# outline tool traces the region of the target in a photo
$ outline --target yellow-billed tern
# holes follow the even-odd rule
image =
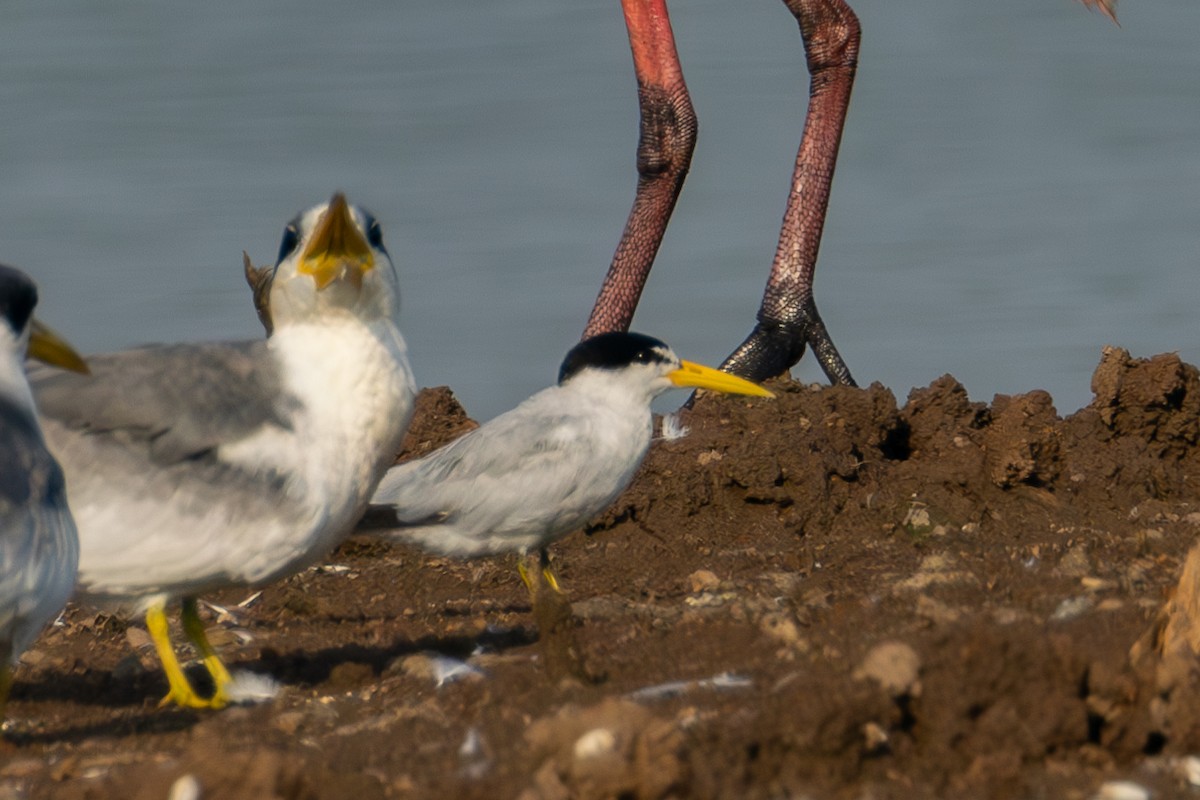
[[[75,525],[68,508],[62,471],[47,449],[38,422],[24,364],[26,355],[75,371],[87,371],[80,357],[63,341],[31,316],[38,300],[36,286],[24,272],[0,264],[0,721],[11,686],[13,664],[46,624],[59,613],[70,596],[76,577],[79,549]]]
[[[36,375],[33,382],[47,439],[65,472],[81,543],[79,589],[83,600],[143,612],[171,687],[166,700],[193,707],[221,707],[231,678],[207,640],[195,608],[195,596],[226,587],[263,585],[294,573],[328,553],[354,525],[399,447],[412,414],[415,386],[398,326],[399,287],[377,220],[336,193],[330,202],[308,209],[287,226],[268,292],[274,328],[269,340],[153,346],[89,358],[92,376]],[[186,680],[169,640],[165,608],[171,599],[183,599],[183,628],[200,652],[217,688],[212,698],[200,698]]]
[[[606,333],[584,340],[570,351],[561,366],[558,384],[542,390],[514,408],[425,457],[397,465],[387,472],[373,498],[370,526],[382,537],[417,545],[436,554],[463,557],[539,552],[546,570],[545,546],[581,526],[608,506],[629,483],[650,445],[653,427],[651,400],[673,387],[692,387],[749,395],[772,396],[768,390],[730,374],[682,360],[661,340],[635,333]]]

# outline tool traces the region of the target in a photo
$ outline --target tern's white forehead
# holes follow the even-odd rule
[[[294,254],[298,254],[302,250],[300,246],[312,236],[321,220],[332,204],[327,201],[313,206],[295,216],[285,227],[276,261],[277,266]],[[353,223],[372,248],[387,254],[387,249],[383,243],[381,227],[378,221],[370,211],[353,204],[346,204]]]

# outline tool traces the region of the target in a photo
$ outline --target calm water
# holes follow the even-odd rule
[[[153,2],[66,2],[8,4],[0,29],[0,259],[32,271],[43,287],[43,316],[88,352],[156,341],[258,336],[240,265],[243,248],[259,263],[273,260],[282,226],[294,213],[340,189],[378,214],[405,283],[404,329],[421,384],[450,383],[476,417],[491,417],[553,380],[560,359],[582,328],[633,197],[636,109],[627,43],[616,0],[465,2],[211,2],[171,7]],[[1121,29],[1069,0],[958,2],[860,0],[865,42],[817,276],[818,302],[837,343],[860,381],[882,380],[900,396],[948,371],[978,399],[1039,387],[1050,390],[1065,413],[1089,401],[1088,379],[1104,343],[1121,344],[1141,356],[1171,349],[1200,362],[1200,340],[1193,311],[1200,291],[1200,4],[1192,0],[1124,0]],[[677,1],[673,19],[702,129],[695,165],[634,326],[669,340],[684,357],[717,362],[749,331],[773,250],[803,113],[807,80],[795,25],[777,2]],[[797,374],[815,380],[820,372],[806,360]]]

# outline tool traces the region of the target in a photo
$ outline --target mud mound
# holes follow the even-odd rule
[[[137,627],[76,609],[41,639],[18,674],[0,790],[31,798],[164,797],[173,785],[222,798],[458,797],[585,798],[748,797],[1092,797],[1106,780],[1133,780],[1161,797],[1193,796],[1200,766],[1200,661],[1200,550],[1180,574],[1200,524],[1200,374],[1170,354],[1142,360],[1108,348],[1093,378],[1094,402],[1063,420],[1044,391],[974,403],[949,375],[911,393],[902,407],[887,388],[815,388],[779,380],[775,402],[703,396],[681,419],[689,435],[656,443],[633,485],[602,518],[554,548],[558,574],[574,604],[574,634],[594,681],[547,681],[528,596],[508,560],[455,563],[356,536],[327,563],[254,595],[210,597],[210,631],[234,669],[271,675],[285,687],[272,702],[207,715],[155,706],[164,687]],[[424,392],[405,452],[424,453],[473,426],[447,389]]]

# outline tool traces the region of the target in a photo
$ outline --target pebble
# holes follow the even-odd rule
[[[606,755],[615,751],[616,747],[616,737],[612,730],[605,728],[594,728],[581,735],[576,741],[573,748],[573,754],[576,759],[588,759]]]
[[[1193,756],[1182,758],[1181,769],[1184,777],[1188,784],[1194,787],[1200,787],[1200,756]]]
[[[693,593],[698,593],[706,591],[715,591],[720,585],[720,580],[712,571],[702,569],[694,572],[688,577],[689,584]]]
[[[764,615],[760,621],[759,627],[764,633],[788,646],[798,646],[801,641],[800,631],[796,623],[787,614],[780,612],[773,612]]]
[[[1099,791],[1093,796],[1093,800],[1150,800],[1151,794],[1149,790],[1136,783],[1129,781],[1110,781],[1101,785]]]
[[[200,782],[194,775],[189,773],[182,776],[173,783],[167,795],[167,800],[199,800],[202,796],[202,788]]]
[[[888,641],[877,645],[869,652],[860,666],[854,673],[856,678],[873,680],[879,683],[882,688],[894,697],[907,695],[915,697],[920,695],[921,685],[919,680],[920,658],[912,647],[902,642]]]

